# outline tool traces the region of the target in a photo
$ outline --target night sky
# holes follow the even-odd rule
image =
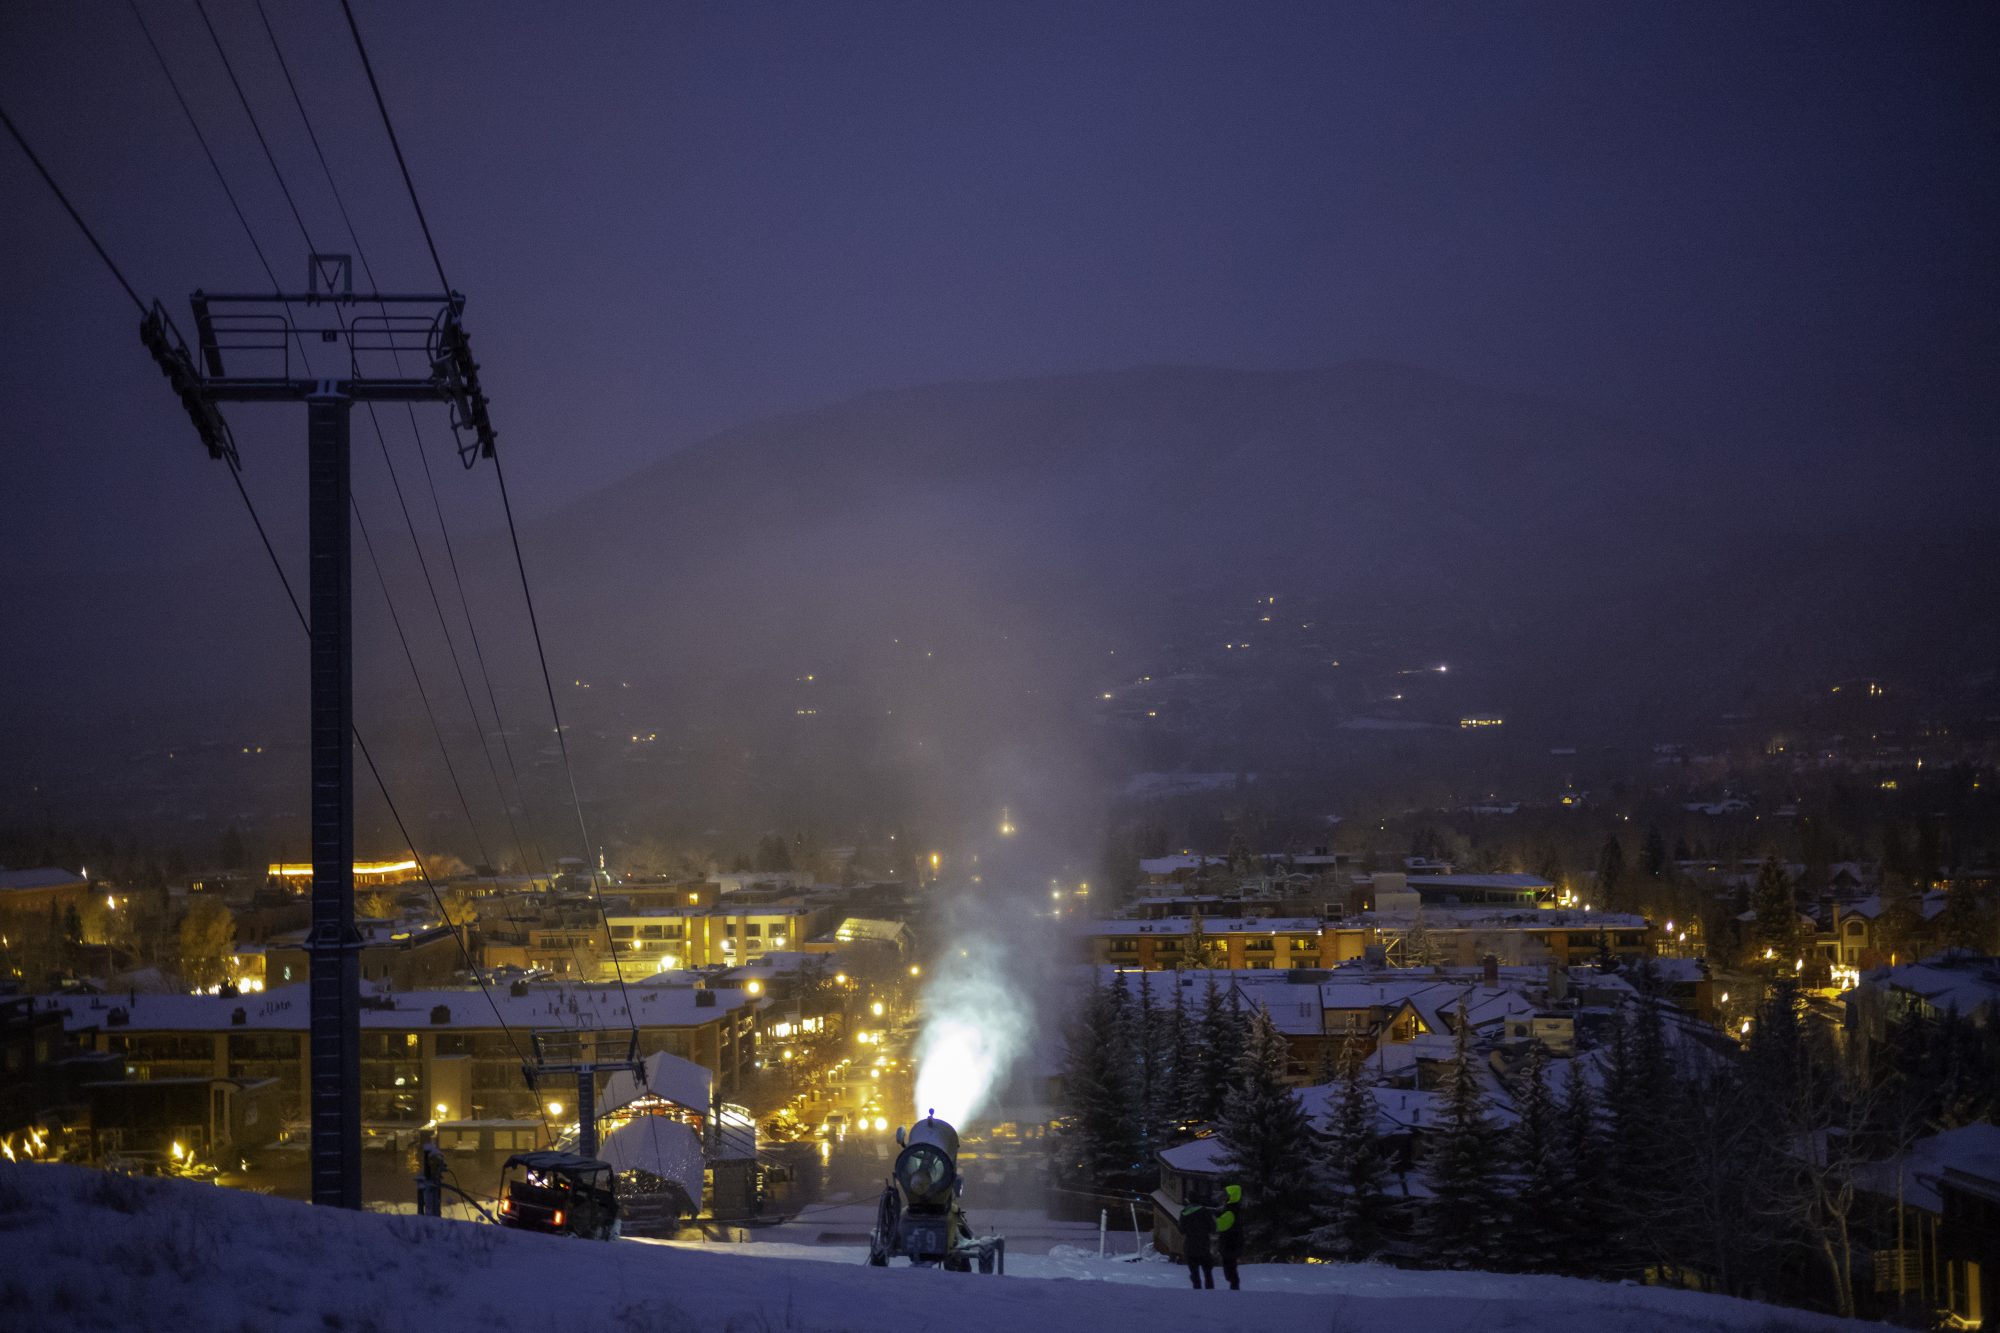
[[[1804,469],[1829,448],[1893,461],[1913,450],[1966,457],[1991,445],[2000,300],[1996,9],[1988,4],[1606,5],[389,5],[368,0],[357,8],[453,282],[462,289],[522,507],[542,513],[721,428],[867,391],[937,381],[1183,362],[1278,369],[1376,356],[1575,402],[1674,434],[1720,441]],[[257,553],[239,511],[135,337],[133,312],[11,143],[1,144],[0,495],[15,576],[61,567],[168,570]],[[265,284],[128,8],[96,3],[9,6],[0,16],[0,96],[140,289],[184,310],[188,291]],[[271,3],[271,16],[383,286],[434,283],[338,6]],[[300,280],[304,248],[191,3],[145,0],[145,13],[282,277]],[[217,0],[209,6],[321,248],[350,249],[252,4]],[[237,416],[250,484],[282,524],[303,490],[296,410]],[[492,524],[492,495],[446,486],[465,523]]]

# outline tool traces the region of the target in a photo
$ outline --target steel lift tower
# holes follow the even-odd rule
[[[312,888],[309,948],[311,1195],[314,1204],[361,1207],[360,1133],[359,941],[353,911],[353,736],[349,440],[350,410],[356,402],[445,402],[465,467],[493,453],[494,434],[461,318],[465,299],[459,294],[356,294],[349,255],[313,254],[305,293],[191,295],[199,362],[157,301],[141,325],[141,338],[180,396],[211,456],[238,467],[238,453],[220,403],[302,403],[306,406],[309,533],[310,733]],[[307,345],[316,345],[343,373],[331,376],[308,369]],[[425,374],[406,374],[403,354],[422,357]]]

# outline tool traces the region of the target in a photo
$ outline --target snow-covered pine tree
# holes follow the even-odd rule
[[[1212,971],[1208,974],[1201,1019],[1203,1080],[1198,1104],[1201,1119],[1210,1122],[1218,1121],[1237,1075],[1239,1063],[1245,1049],[1245,1026],[1239,1000],[1233,988],[1224,992]]]
[[[1751,935],[1751,956],[1745,962],[1777,975],[1789,975],[1802,950],[1798,912],[1793,890],[1784,868],[1773,853],[1761,865],[1752,898],[1752,909],[1757,915]]]
[[[1563,1255],[1569,1188],[1558,1108],[1548,1085],[1548,1063],[1544,1049],[1537,1042],[1522,1069],[1516,1103],[1519,1118],[1509,1138],[1509,1154],[1516,1185],[1508,1209],[1507,1258],[1511,1266],[1529,1272],[1554,1272]]]
[[[1323,1193],[1316,1209],[1318,1223],[1310,1239],[1315,1250],[1350,1262],[1372,1258],[1381,1248],[1388,1204],[1383,1182],[1387,1166],[1376,1126],[1376,1106],[1363,1073],[1363,1059],[1350,1043],[1342,1043],[1347,1052],[1338,1081],[1339,1097],[1333,1109],[1332,1125],[1324,1137]]]
[[[1471,1055],[1469,1017],[1462,1003],[1457,1016],[1454,1058],[1446,1072],[1438,1131],[1428,1154],[1427,1171],[1432,1195],[1425,1212],[1429,1256],[1438,1266],[1461,1269],[1486,1267],[1494,1257],[1502,1211],[1493,1171],[1493,1135],[1485,1120],[1485,1099]]]
[[[1186,998],[1186,989],[1177,972],[1174,976],[1174,1003],[1170,1020],[1172,1034],[1171,1106],[1169,1118],[1175,1136],[1181,1135],[1204,1118],[1202,1114],[1205,1102],[1204,1052],[1199,1024],[1189,1009]]]
[[[1141,1142],[1143,1159],[1150,1160],[1152,1153],[1165,1145],[1164,1133],[1168,1110],[1166,1103],[1171,1086],[1170,1054],[1164,1017],[1155,1004],[1150,973],[1142,971],[1139,976],[1139,994],[1134,1016],[1134,1038],[1139,1064],[1139,1101],[1141,1113]]]
[[[1308,1115],[1284,1079],[1288,1057],[1285,1039],[1261,1005],[1250,1018],[1249,1033],[1237,1067],[1233,1088],[1226,1101],[1216,1134],[1226,1148],[1226,1163],[1246,1195],[1247,1246],[1264,1255],[1297,1254],[1313,1224],[1312,1209],[1317,1147]]]
[[[1094,985],[1066,1032],[1064,1093],[1069,1161],[1092,1187],[1120,1187],[1131,1182],[1143,1156],[1139,1128],[1136,1062],[1114,987]]]
[[[1566,1173],[1567,1206],[1564,1213],[1562,1260],[1558,1271],[1575,1274],[1598,1273],[1604,1249],[1607,1185],[1604,1177],[1600,1130],[1597,1121],[1597,1102],[1583,1073],[1582,1059],[1572,1059],[1569,1064],[1559,1116],[1559,1135]]]
[[[1355,1058],[1352,1048],[1353,1042],[1351,1037],[1345,1037],[1338,1041],[1322,1036],[1314,1081],[1315,1085],[1335,1085],[1341,1081],[1350,1062]]]
[[[1657,1218],[1668,1209],[1675,1184],[1674,1157],[1666,1131],[1680,1090],[1666,1042],[1662,1013],[1656,1001],[1642,996],[1635,1006],[1629,1007],[1614,1030],[1607,1103],[1609,1114],[1606,1165],[1617,1189],[1608,1209],[1614,1262],[1630,1272],[1659,1258]]]

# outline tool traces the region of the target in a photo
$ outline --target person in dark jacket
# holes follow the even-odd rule
[[[1224,1188],[1225,1201],[1214,1220],[1218,1248],[1224,1275],[1230,1290],[1240,1290],[1238,1262],[1242,1252],[1244,1231],[1243,1224],[1242,1191],[1240,1185],[1230,1184]]]
[[[1179,1218],[1182,1233],[1183,1253],[1194,1289],[1214,1289],[1213,1257],[1216,1220],[1214,1210],[1207,1205],[1193,1204],[1182,1209]]]

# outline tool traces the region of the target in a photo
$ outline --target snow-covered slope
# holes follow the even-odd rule
[[[1829,1329],[1859,1326],[1754,1304],[1684,1293],[1547,1278],[1403,1272],[1369,1266],[1249,1267],[1243,1293],[1193,1293],[1177,1268],[1063,1254],[1013,1260],[1007,1278],[867,1268],[851,1252],[751,1244],[727,1252],[626,1242],[608,1245],[521,1234],[461,1223],[338,1212],[187,1183],[134,1180],[70,1168],[0,1166],[0,1328],[23,1333],[142,1329],[237,1333],[421,1330],[425,1333],[539,1333],[583,1328],[658,1333],[785,1329],[976,1333],[1073,1329],[1203,1333],[1240,1328],[1444,1333],[1498,1329],[1659,1331]]]

